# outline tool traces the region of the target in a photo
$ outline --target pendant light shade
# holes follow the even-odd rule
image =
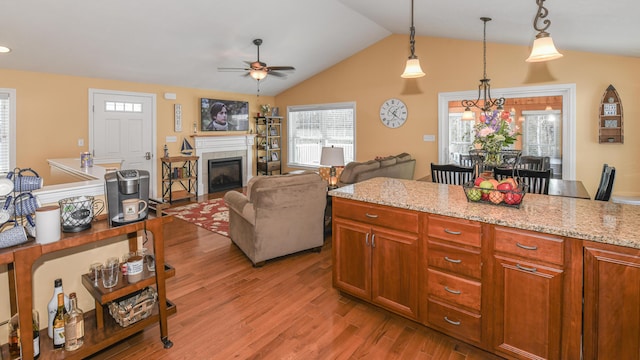
[[[411,54],[408,59],[406,63],[405,69],[401,77],[404,78],[417,78],[422,77],[426,75],[422,70],[420,65],[419,60],[415,54],[415,37],[414,16],[413,7],[414,9],[414,4],[413,0],[411,2],[411,16],[410,39],[410,48]]]
[[[419,61],[420,60],[416,57],[417,58],[410,58],[407,60],[405,69],[402,75],[400,76],[403,78],[417,78],[422,77],[426,75],[422,70]]]
[[[548,10],[543,6],[544,0],[535,0],[538,6],[538,10],[534,19],[533,26],[535,30],[539,32],[534,41],[530,56],[526,60],[526,62],[540,62],[554,60],[562,57],[563,55],[558,52],[549,33],[545,31],[549,28],[551,21],[545,18],[548,16]],[[538,26],[540,22],[545,26]],[[545,19],[544,22],[540,20]]]

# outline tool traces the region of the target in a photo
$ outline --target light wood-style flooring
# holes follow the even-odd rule
[[[159,327],[156,325],[93,357],[95,359],[349,359],[499,359],[494,356],[406,319],[356,299],[341,294],[332,287],[331,237],[327,238],[321,253],[305,252],[267,262],[262,268],[255,268],[239,249],[229,239],[176,218],[165,230],[166,261],[176,267],[176,276],[167,280],[167,296],[177,307],[177,314],[169,318],[169,338],[175,345],[170,349],[164,349],[159,338]]]

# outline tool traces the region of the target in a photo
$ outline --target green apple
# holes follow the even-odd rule
[[[468,190],[467,195],[468,199],[475,202],[480,200],[482,195],[481,190],[479,189],[473,188]]]
[[[490,190],[494,188],[494,186],[492,182],[488,180],[485,180],[480,183],[479,187],[483,189],[482,191],[484,194],[488,194],[490,191]]]

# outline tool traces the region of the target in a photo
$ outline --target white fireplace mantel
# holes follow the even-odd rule
[[[252,178],[253,162],[253,149],[255,134],[243,134],[239,135],[193,136],[195,144],[195,155],[199,157],[198,166],[198,194],[206,194],[208,189],[205,185],[207,180],[207,172],[203,170],[207,169],[207,165],[204,160],[207,153],[214,153],[238,151],[243,152],[243,186],[246,186],[248,181]]]

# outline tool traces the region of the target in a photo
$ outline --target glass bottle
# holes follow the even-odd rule
[[[65,351],[72,351],[77,349],[83,345],[84,335],[84,324],[83,311],[77,307],[77,301],[76,292],[69,294],[70,306],[70,311],[64,315],[65,343]]]
[[[58,304],[56,314],[53,323],[53,349],[62,349],[65,344],[65,324],[64,317],[66,310],[64,304],[64,293],[57,293]]]
[[[20,348],[20,337],[19,324],[18,313],[17,313],[11,317],[9,324],[9,331],[8,338],[9,352],[12,358],[19,357],[21,353]]]
[[[57,309],[57,295],[60,293],[64,293],[62,285],[62,279],[59,278],[54,280],[54,290],[53,295],[48,305],[48,331],[47,331],[49,338],[53,338],[53,322],[56,315]],[[64,295],[64,304],[67,311],[69,308],[69,303],[68,296]]]
[[[40,339],[39,334],[40,336],[39,329],[40,331],[39,324],[39,314],[37,310],[33,309],[32,312],[32,316],[33,322],[32,320],[33,332],[33,352],[34,360],[39,359],[40,353]]]

